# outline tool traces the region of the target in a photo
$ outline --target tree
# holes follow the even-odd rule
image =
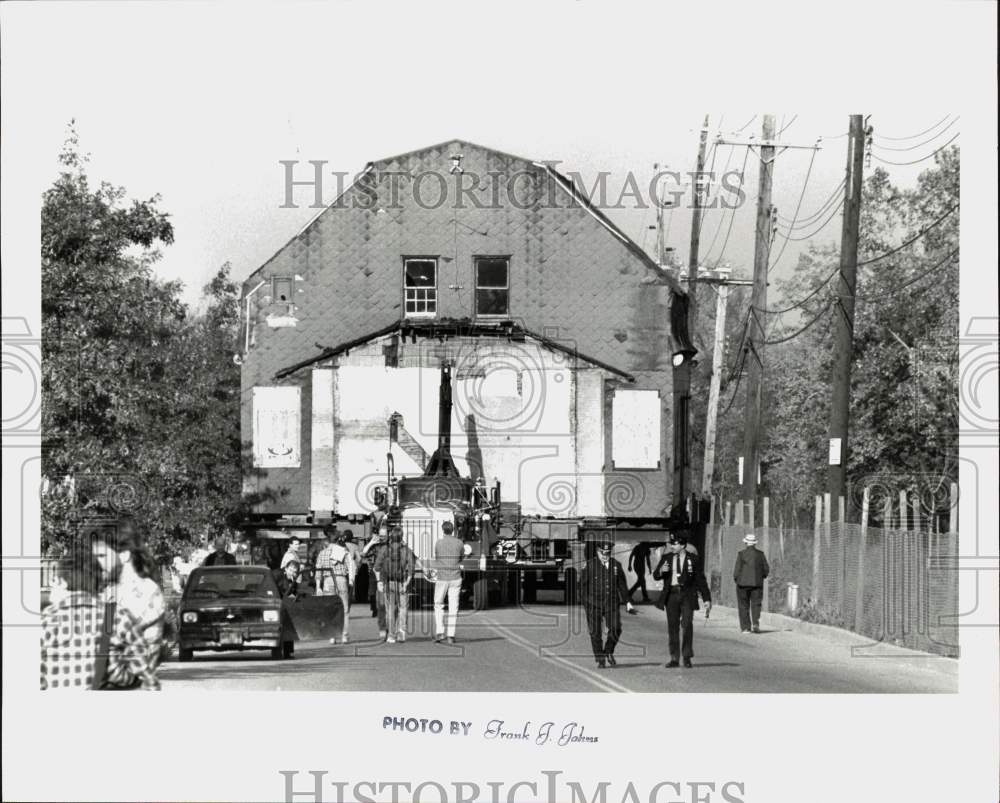
[[[950,481],[957,481],[958,250],[959,150],[955,147],[937,153],[934,167],[921,174],[914,189],[902,190],[893,186],[884,170],[876,169],[865,181],[861,222],[851,399],[849,481],[856,490],[866,485],[913,489],[939,500]],[[839,255],[837,247],[812,247],[802,256],[792,277],[779,283],[784,301],[773,306],[786,307],[801,300],[795,313],[767,316],[768,339],[788,341],[767,347],[765,361],[765,396],[764,491],[807,521],[811,518],[812,497],[825,490],[833,327],[831,313]],[[720,422],[720,443],[741,441],[742,414],[738,404]],[[723,473],[736,473],[728,458],[718,464]]]
[[[158,280],[151,271],[160,253],[153,247],[174,241],[169,216],[158,208],[159,198],[127,202],[124,189],[104,183],[92,188],[73,128],[59,160],[65,169],[44,196],[42,211],[43,413],[43,473],[48,488],[42,499],[42,546],[45,551],[57,548],[94,520],[127,512],[135,514],[155,553],[165,560],[204,536],[231,526],[240,509],[239,370],[232,359],[238,348],[238,288],[225,264],[205,288],[206,312],[194,317],[180,298],[181,283]]]

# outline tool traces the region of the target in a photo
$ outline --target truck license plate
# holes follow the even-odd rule
[[[220,643],[223,645],[242,645],[242,633],[238,632],[222,632],[220,635]]]

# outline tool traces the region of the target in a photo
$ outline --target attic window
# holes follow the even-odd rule
[[[476,257],[475,264],[476,293],[475,298],[477,317],[505,317],[509,315],[509,259],[505,257]]]
[[[293,281],[291,278],[272,277],[272,297],[273,303],[289,303],[292,301]]]
[[[404,262],[404,308],[406,317],[432,317],[436,315],[437,290],[437,258],[406,258]]]

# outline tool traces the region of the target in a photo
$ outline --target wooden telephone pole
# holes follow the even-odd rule
[[[836,312],[835,350],[831,376],[832,394],[829,433],[829,457],[828,484],[831,500],[845,496],[845,468],[848,458],[848,439],[850,396],[850,375],[853,352],[853,336],[859,229],[865,143],[865,126],[861,115],[850,115],[847,164]]]
[[[717,144],[744,145],[753,149],[758,148],[760,165],[755,238],[753,285],[748,319],[747,340],[748,358],[743,460],[742,494],[744,502],[751,503],[756,495],[760,457],[763,356],[765,339],[764,320],[767,292],[767,278],[775,211],[772,202],[773,169],[777,151],[783,152],[789,149],[818,149],[820,145],[793,145],[776,141],[774,115],[763,115],[761,140],[739,141],[718,137]]]
[[[753,282],[747,333],[748,362],[743,458],[743,499],[746,504],[755,499],[758,478],[764,346],[765,335],[763,313],[766,308],[767,278],[773,223],[772,189],[775,148],[773,143],[775,132],[774,115],[763,115],[755,239]]]

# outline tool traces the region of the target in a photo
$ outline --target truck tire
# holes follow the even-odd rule
[[[479,611],[488,609],[488,594],[489,588],[487,575],[481,573],[474,578],[473,583],[473,609]]]
[[[567,568],[564,572],[564,576],[563,585],[566,605],[573,605],[577,603],[577,571],[573,568]]]
[[[524,570],[523,577],[523,582],[522,601],[526,604],[534,604],[537,600],[537,578],[535,569]]]

